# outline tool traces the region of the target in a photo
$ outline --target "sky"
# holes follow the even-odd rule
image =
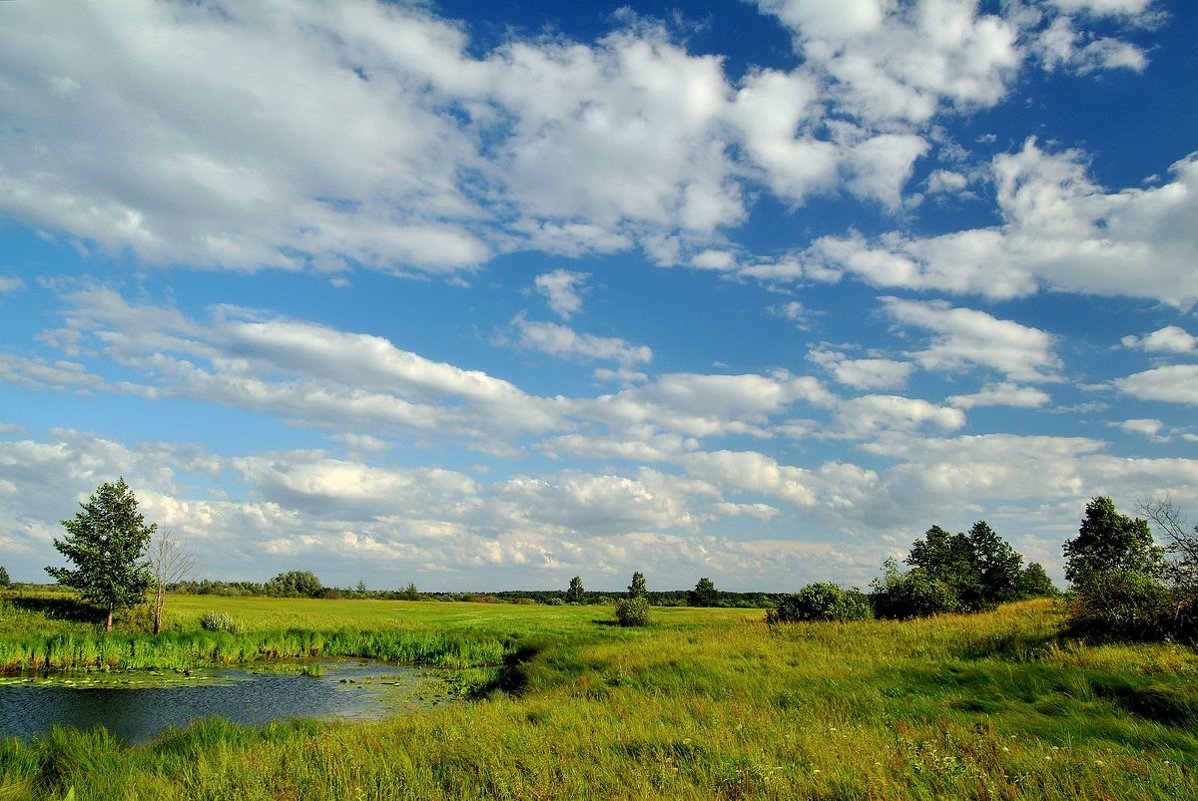
[[[981,519],[1061,582],[1061,543],[1074,536],[1088,498],[1108,494],[1124,512],[1165,491],[1193,518],[1198,506],[1198,5],[1186,0],[700,0],[633,4],[522,2],[15,0],[0,4],[0,557],[14,580],[45,581],[61,525],[101,483],[125,477],[146,515],[198,557],[194,578],[262,581],[286,569],[313,569],[327,585],[458,590],[562,588],[577,574],[588,589],[622,589],[639,569],[652,589],[686,588],[709,576],[720,589],[789,591],[816,580],[863,587],[933,523],[957,532]]]

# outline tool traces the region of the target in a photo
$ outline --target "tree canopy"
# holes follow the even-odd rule
[[[1098,496],[1091,499],[1087,506],[1077,537],[1064,543],[1063,550],[1066,559],[1065,578],[1075,585],[1083,584],[1088,578],[1107,573],[1134,573],[1152,577],[1160,577],[1164,571],[1163,551],[1155,542],[1147,521],[1140,519],[1133,519],[1117,511],[1113,502],[1109,497]]]
[[[134,494],[121,477],[115,482],[103,483],[81,506],[74,519],[60,521],[67,533],[63,539],[54,539],[54,547],[75,565],[75,569],[49,566],[46,571],[62,584],[76,589],[85,600],[106,610],[106,630],[111,631],[114,611],[141,603],[152,579],[144,553],[157,527],[155,523],[146,525]]]
[[[565,601],[568,603],[582,603],[585,593],[582,581],[580,576],[575,576],[570,580],[568,588],[565,593]]]
[[[1022,556],[984,521],[978,521],[965,533],[952,534],[937,525],[930,526],[922,538],[913,542],[906,560],[911,569],[904,574],[892,558],[883,565],[883,575],[873,582],[871,597],[876,613],[882,617],[913,617],[946,612],[967,612],[990,608],[1000,603],[1055,593],[1055,589],[1041,565],[1032,563],[1024,567]]]
[[[688,593],[688,605],[693,606],[702,607],[715,606],[718,600],[719,593],[711,579],[707,577],[701,577],[697,583],[694,589]]]

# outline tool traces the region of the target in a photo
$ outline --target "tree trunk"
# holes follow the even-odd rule
[[[113,608],[110,606],[108,609],[105,632],[111,632],[112,628],[113,618]]]
[[[165,598],[163,593],[160,589],[156,595],[155,601],[153,627],[153,635],[159,635],[161,630],[162,612]]]

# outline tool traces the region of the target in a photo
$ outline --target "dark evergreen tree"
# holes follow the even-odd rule
[[[718,600],[719,593],[711,579],[707,577],[701,577],[697,583],[695,588],[688,593],[688,605],[699,607],[715,606]]]
[[[628,587],[629,597],[643,597],[647,595],[647,589],[645,577],[641,572],[637,571],[633,574],[631,583]]]

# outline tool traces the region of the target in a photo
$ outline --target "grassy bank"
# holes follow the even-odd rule
[[[62,798],[73,787],[76,799],[639,798],[903,799],[908,798],[1179,799],[1198,795],[1198,654],[1180,645],[1088,646],[1059,639],[1060,617],[1050,602],[1030,602],[979,615],[899,623],[810,624],[768,628],[758,610],[662,609],[648,629],[618,629],[603,608],[392,602],[205,598],[176,599],[171,639],[203,638],[197,623],[202,612],[217,608],[237,620],[248,643],[264,643],[287,633],[320,638],[322,650],[352,642],[350,635],[452,644],[461,653],[505,660],[504,687],[484,701],[373,724],[295,723],[250,730],[210,721],[131,750],[97,733],[60,732],[27,745],[10,740],[0,747],[0,798]],[[46,637],[94,636],[85,624],[45,619]],[[2,623],[0,648],[22,637]],[[145,638],[121,641],[134,652]]]

